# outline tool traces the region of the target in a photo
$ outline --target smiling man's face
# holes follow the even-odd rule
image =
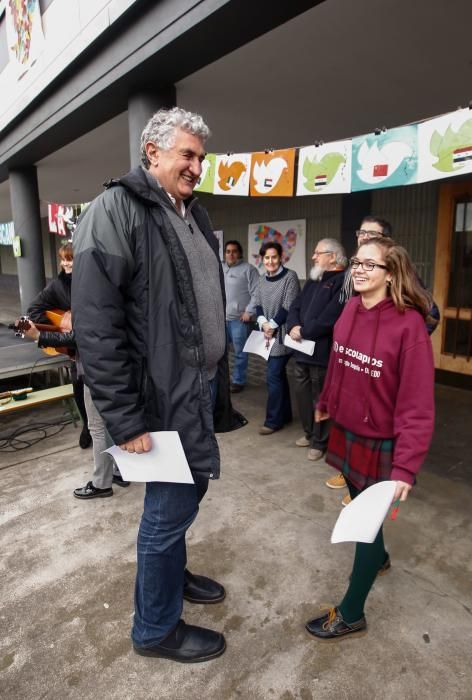
[[[151,164],[148,171],[158,179],[162,187],[176,200],[177,204],[191,196],[200,176],[202,169],[202,162],[205,156],[205,148],[201,139],[180,129],[176,129],[174,146],[167,150],[162,150],[150,142],[147,146],[147,154]]]

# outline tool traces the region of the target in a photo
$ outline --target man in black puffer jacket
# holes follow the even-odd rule
[[[345,305],[339,299],[344,279],[344,271],[347,261],[343,247],[337,239],[322,239],[317,243],[312,259],[314,263],[310,272],[310,278],[290,307],[287,319],[287,330],[293,340],[297,341],[306,340],[315,341],[314,353],[311,355],[295,350],[295,393],[304,434],[295,444],[301,447],[308,447],[308,459],[312,461],[320,460],[326,450],[329,434],[329,421],[314,422],[314,408],[323,388],[332,344],[333,328]]]
[[[229,374],[226,354],[224,285],[217,243],[206,211],[191,195],[200,175],[209,130],[201,117],[178,108],[158,111],[149,121],[140,139],[143,166],[108,184],[107,190],[90,204],[81,217],[74,237],[73,320],[76,338],[92,398],[114,441],[128,452],[145,452],[151,449],[150,431],[178,431],[196,485],[147,482],[143,515],[138,536],[133,641],[136,652],[185,662],[210,660],[225,651],[224,636],[209,629],[186,625],[180,618],[184,598],[195,603],[215,603],[225,598],[224,588],[218,582],[186,571],[185,533],[197,515],[198,506],[208,487],[208,480],[219,478],[220,463],[215,431],[240,427],[246,421],[232,410],[229,395]]]

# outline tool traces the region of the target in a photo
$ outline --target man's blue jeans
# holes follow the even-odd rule
[[[133,642],[138,646],[151,646],[164,640],[177,625],[182,614],[184,577],[187,559],[185,538],[186,532],[197,516],[199,505],[208,487],[208,478],[193,473],[195,485],[158,482],[147,482],[143,513],[138,534],[137,547],[137,572],[135,588],[135,611],[133,628],[131,634]],[[214,405],[216,391],[216,379],[209,382]]]
[[[250,325],[239,320],[228,320],[226,324],[228,338],[228,342],[233,344],[234,352],[234,363],[231,382],[234,384],[245,385],[247,372],[248,360],[248,353],[243,352],[243,348],[249,335]]]
[[[286,367],[291,355],[285,355],[276,357],[270,356],[267,363],[266,379],[268,391],[268,396],[266,410],[266,417],[264,425],[277,431],[292,420],[292,415],[290,393],[288,381],[286,373]]]

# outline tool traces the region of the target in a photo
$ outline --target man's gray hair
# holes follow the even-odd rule
[[[343,268],[346,268],[348,264],[348,260],[343,245],[336,239],[326,238],[319,241],[319,243],[323,243],[327,250],[334,252],[336,256],[336,261],[337,265]]]
[[[175,133],[178,128],[195,136],[197,136],[204,144],[211,134],[210,130],[200,115],[185,110],[179,107],[175,107],[170,109],[161,109],[152,116],[145,127],[141,135],[141,162],[147,170],[150,165],[145,149],[146,144],[150,141],[154,142],[160,150],[169,150],[175,143]]]

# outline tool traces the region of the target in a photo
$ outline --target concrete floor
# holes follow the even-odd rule
[[[92,451],[77,447],[78,431],[71,426],[29,449],[9,454],[1,450],[0,537],[0,697],[10,700],[81,699],[258,700],[365,699],[471,699],[472,691],[471,499],[470,423],[472,393],[437,386],[438,423],[433,448],[418,484],[396,521],[386,523],[386,539],[393,565],[390,573],[377,581],[365,607],[370,631],[365,637],[325,645],[308,636],[303,626],[323,602],[339,603],[350,572],[353,544],[330,545],[330,536],[344,492],[328,490],[323,483],[333,472],[324,462],[309,463],[306,450],[292,446],[301,433],[296,423],[271,437],[258,436],[265,397],[264,388],[252,386],[234,400],[251,421],[246,428],[220,437],[223,467],[221,480],[212,484],[188,539],[189,569],[220,579],[227,588],[227,600],[216,606],[184,606],[185,621],[215,628],[225,633],[228,651],[219,659],[194,666],[136,656],[130,646],[129,634],[132,616],[136,534],[142,506],[143,485],[115,489],[113,498],[83,502],[72,498],[72,489],[88,481]],[[54,420],[58,408],[2,421],[2,435],[28,420]]]

